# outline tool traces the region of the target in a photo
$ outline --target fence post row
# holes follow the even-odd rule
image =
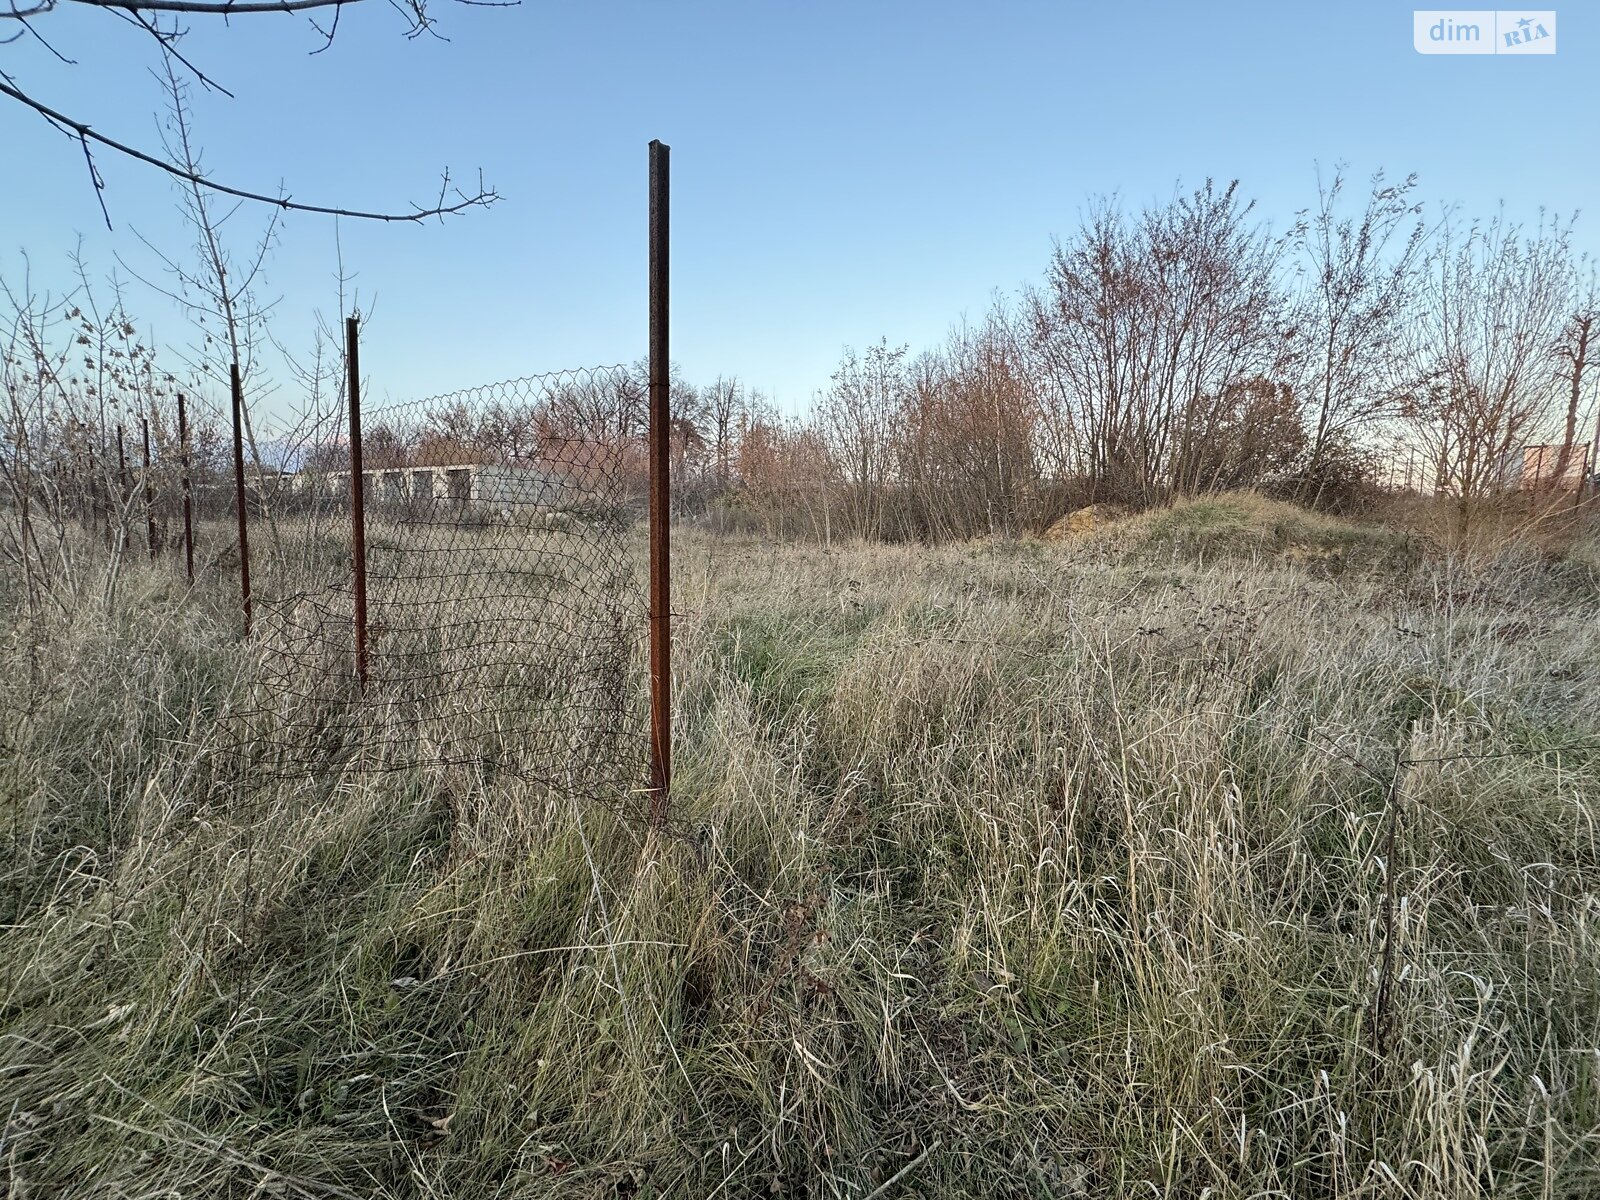
[[[349,466],[351,521],[351,549],[354,610],[355,668],[358,685],[362,691],[366,690],[369,672],[366,561],[364,529],[364,484],[360,404],[359,327],[358,318],[352,315],[346,321],[347,390],[349,409]]]
[[[650,820],[656,828],[665,823],[671,775],[670,544],[669,187],[669,147],[657,140],[649,144],[649,377],[648,425],[650,581],[649,622],[649,666],[651,703]],[[358,317],[346,319],[347,388],[349,404],[349,462],[356,677],[364,692],[369,678],[369,663]],[[246,637],[252,630],[252,606],[242,423],[242,388],[238,363],[231,364],[233,448],[242,605]],[[183,478],[186,562],[189,578],[193,580],[193,550],[188,435],[184,397],[178,396]]]
[[[192,490],[189,437],[185,395],[180,392],[177,396],[177,411],[181,474],[182,508],[184,535],[186,578],[191,586],[194,581],[194,556],[192,510]]]
[[[659,828],[666,821],[671,775],[670,574],[670,487],[668,446],[670,419],[669,311],[669,194],[670,190],[669,147],[658,140],[649,142],[649,387],[648,420],[650,580],[649,636],[649,663],[651,702],[651,793],[649,811],[651,826]]]
[[[232,426],[235,485],[243,619],[245,637],[249,636],[252,630],[252,600],[251,593],[246,490],[245,484],[242,425],[242,387],[238,361],[231,363]]]

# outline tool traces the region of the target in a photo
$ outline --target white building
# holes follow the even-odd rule
[[[1561,444],[1529,444],[1508,453],[1503,460],[1502,468],[1505,486],[1512,489],[1532,490],[1577,491],[1582,487],[1589,469],[1589,445],[1585,443]]]
[[[547,467],[517,464],[462,464],[452,465],[372,468],[362,471],[364,499],[369,506],[445,502],[463,507],[474,505],[499,509],[553,509],[574,498],[572,483]],[[311,489],[347,492],[349,471],[301,472],[293,484],[297,493]]]

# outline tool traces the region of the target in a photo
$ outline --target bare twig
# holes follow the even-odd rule
[[[43,0],[39,3],[27,7],[19,8],[13,0],[9,0],[9,6],[6,10],[0,11],[0,19],[12,19],[26,22],[28,18],[53,11],[56,5],[56,0]]]
[[[155,21],[137,12],[117,11],[115,15],[150,34],[160,47],[165,58],[175,59],[182,65],[207,89],[218,92],[233,99],[233,93],[209,77],[177,49],[177,43],[186,31],[178,28],[162,29]]]

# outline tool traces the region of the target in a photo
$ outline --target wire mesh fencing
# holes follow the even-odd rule
[[[363,770],[459,765],[487,775],[506,773],[571,794],[627,796],[643,757],[641,695],[632,680],[635,646],[644,624],[628,543],[645,459],[637,428],[640,392],[626,368],[611,367],[524,378],[392,406],[358,408],[360,437],[353,445],[348,418],[329,420],[296,454],[297,470],[284,473],[255,557],[256,691],[241,730],[266,770],[291,771],[358,757]]]

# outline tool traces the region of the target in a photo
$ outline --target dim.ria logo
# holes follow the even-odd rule
[[[1552,10],[1415,10],[1414,15],[1414,47],[1420,54],[1554,54],[1556,47],[1556,12]]]

